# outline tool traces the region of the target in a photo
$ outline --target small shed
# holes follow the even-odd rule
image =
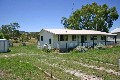
[[[7,52],[9,49],[9,41],[5,39],[0,39],[0,52]]]

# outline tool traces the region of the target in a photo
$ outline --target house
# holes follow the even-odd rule
[[[117,28],[112,31],[111,32],[111,33],[116,34],[117,34],[117,41],[120,41],[120,28]]]
[[[112,36],[116,36],[116,34],[113,34],[99,31],[89,30],[79,30],[63,29],[42,29],[40,32],[40,37],[38,42],[38,46],[41,48],[43,48],[44,43],[45,44],[49,44],[52,48],[63,49],[73,48],[79,45],[81,46],[90,47],[95,47],[93,46],[99,43],[106,45],[112,44],[116,43],[116,37],[114,41],[114,42],[109,41],[107,40],[107,36],[111,35]]]

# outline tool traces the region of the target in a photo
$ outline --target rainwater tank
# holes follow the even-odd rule
[[[0,39],[0,52],[7,52],[9,49],[9,44],[8,40],[4,39]]]

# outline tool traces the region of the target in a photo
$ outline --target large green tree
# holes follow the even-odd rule
[[[0,28],[1,31],[6,39],[14,39],[15,37],[19,37],[20,35],[18,28],[20,28],[19,24],[15,22],[16,23],[11,23],[8,25],[2,25]]]
[[[0,31],[0,39],[3,39],[4,37],[3,33]]]
[[[63,16],[61,21],[65,28],[74,29],[78,29],[79,31],[79,29],[94,30],[100,31],[109,32],[109,30],[112,26],[113,25],[113,21],[117,20],[119,16],[117,12],[116,7],[109,8],[107,4],[99,5],[96,3],[91,3],[93,4],[88,4],[84,6],[82,6],[82,8],[77,10],[73,12],[71,16],[68,18],[64,17]]]

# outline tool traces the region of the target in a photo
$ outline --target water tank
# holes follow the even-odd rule
[[[0,39],[0,52],[7,52],[9,48],[9,44],[8,40],[4,39]]]

